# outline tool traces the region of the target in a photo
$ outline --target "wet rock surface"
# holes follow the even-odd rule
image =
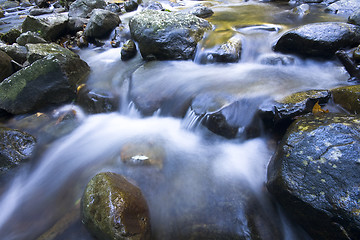
[[[0,50],[0,82],[11,75],[12,73],[13,75],[14,70],[11,62],[12,60],[6,53]]]
[[[312,24],[307,24],[291,30],[282,35],[274,47],[275,51],[279,51],[285,53],[291,53],[309,57],[316,57],[329,58],[333,57],[336,51],[343,48],[350,48],[356,46],[360,43],[360,27],[355,25],[344,23],[314,23]]]
[[[268,180],[267,187],[283,207],[315,239],[357,239],[360,233],[359,204],[359,189],[360,179],[358,173],[360,167],[358,154],[360,147],[359,131],[360,127],[360,118],[354,115],[334,115],[324,114],[323,116],[302,118],[298,119],[288,130],[271,161],[268,171]]]
[[[126,180],[123,176],[113,173],[106,172],[97,174],[88,184],[83,195],[81,207],[82,215],[82,220],[85,225],[94,235],[100,239],[150,239],[151,235],[150,219],[148,207],[146,201],[143,196],[140,189]]]
[[[28,161],[30,159],[36,144],[36,139],[31,135],[27,133],[17,130],[1,127],[0,128],[0,175],[8,171],[8,170],[17,166],[24,162]]]
[[[29,43],[31,44],[42,43],[47,43],[45,39],[41,38],[38,34],[34,32],[28,31],[29,32],[22,33],[16,40],[16,41],[19,45],[24,46]]]
[[[206,30],[211,30],[211,26],[207,21],[190,14],[175,13],[163,11],[148,10],[144,10],[133,17],[130,21],[130,29],[132,37],[138,42],[140,51],[144,59],[152,56],[160,60],[172,59],[176,60],[185,59],[190,59],[194,57],[197,42],[201,40]]]
[[[84,35],[89,38],[103,38],[108,36],[111,32],[117,26],[121,23],[121,21],[117,14],[114,13],[107,10],[100,9],[96,9],[91,12],[91,16],[87,25],[84,31]]]
[[[27,49],[23,46],[18,45],[20,44],[15,43],[11,45],[4,44],[0,43],[0,50],[4,51],[7,54],[14,60],[19,63],[22,64],[27,60]]]
[[[360,85],[355,85],[353,86],[348,86],[336,88],[331,90],[332,95],[335,103],[340,105],[347,110],[352,113],[356,114],[360,113],[360,105],[359,101],[360,97]]]
[[[85,18],[90,17],[91,13],[94,9],[105,9],[106,5],[106,2],[102,0],[77,0],[71,4],[69,10],[69,17],[78,17]]]

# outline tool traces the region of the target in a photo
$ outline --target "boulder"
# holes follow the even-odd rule
[[[145,59],[152,56],[160,60],[173,59],[173,60],[188,59],[193,59],[197,44],[202,38],[205,32],[211,29],[211,24],[205,20],[197,17],[191,14],[185,14],[178,12],[171,12],[151,10],[144,10],[133,17],[129,23],[131,34],[134,40],[138,42],[140,52]]]
[[[302,117],[295,121],[288,130],[272,158],[268,168],[268,178],[267,187],[286,212],[292,216],[313,238],[321,240],[330,239],[357,239],[360,235],[360,206],[359,201],[360,193],[359,189],[360,181],[360,162],[359,158],[360,144],[359,140],[360,118],[355,115],[344,115],[325,114],[316,117],[312,116]]]
[[[127,40],[123,45],[121,49],[121,59],[124,61],[128,60],[134,57],[137,53],[136,45],[135,44],[133,40]]]
[[[22,32],[26,33],[24,32],[30,31],[38,33],[44,39],[49,41],[53,41],[59,38],[65,34],[67,30],[68,18],[67,16],[63,15],[56,15],[51,17],[43,18],[38,18],[31,16],[27,16],[22,25]]]
[[[37,16],[46,14],[50,14],[54,12],[54,9],[48,8],[34,8],[30,10],[29,15],[33,16]]]
[[[345,15],[353,14],[355,11],[360,10],[360,2],[357,0],[339,0],[330,4],[326,7],[325,11],[338,14],[347,14]]]
[[[130,12],[134,11],[138,8],[138,4],[136,0],[129,0],[125,2],[124,3],[124,7],[126,12]]]
[[[0,108],[12,114],[21,114],[36,111],[42,108],[70,101],[75,98],[77,85],[86,80],[90,70],[88,65],[78,57],[68,57],[60,54],[50,55],[35,62],[29,66],[20,70],[3,81],[0,85]]]
[[[358,25],[360,25],[360,9],[356,11],[351,15],[350,15],[348,19],[348,23]]]
[[[189,13],[201,18],[206,18],[211,17],[214,13],[211,8],[210,8],[206,6],[200,5],[196,5],[198,6],[195,6],[189,10]]]
[[[49,1],[45,0],[35,0],[36,5],[41,8],[48,8],[50,6]]]
[[[109,239],[120,240],[124,239],[133,240],[141,239],[145,240],[151,238],[151,232],[149,212],[147,203],[139,188],[128,181],[122,176],[114,173],[107,172],[97,174],[88,184],[85,190],[82,198],[81,207],[82,221],[91,233],[100,239]]]
[[[78,58],[78,55],[71,51],[71,50],[64,48],[57,44],[53,43],[47,44],[49,43],[39,43],[37,44],[26,44],[27,52],[27,58],[30,64],[51,54],[58,54],[62,56],[64,57],[62,58]]]
[[[75,17],[71,17],[70,19],[69,17],[68,28],[69,32],[74,33],[78,32],[79,31],[83,31],[86,25],[88,24],[89,20],[88,18]]]
[[[29,43],[31,44],[42,43],[46,43],[46,40],[40,37],[37,33],[29,31],[28,32],[22,33],[16,40],[16,41],[19,45],[24,46]]]
[[[14,71],[11,60],[12,61],[11,57],[10,57],[4,52],[0,50],[0,82],[4,80],[4,79],[8,77],[12,74],[14,73]]]
[[[315,57],[332,58],[337,50],[345,48],[350,48],[356,46],[360,43],[360,26],[344,23],[329,22],[327,23],[315,23],[304,25],[289,31],[282,35],[274,47],[274,50],[279,52],[296,54],[307,57]]]
[[[0,127],[0,170],[0,175],[4,173],[10,169],[15,167],[26,161],[30,160],[30,158],[34,150],[36,143],[36,139],[31,135],[27,133],[17,130],[7,128],[3,127]]]
[[[77,0],[71,4],[69,8],[69,17],[77,17],[86,18],[90,17],[90,13],[95,9],[105,9],[106,5],[106,2],[103,0]]]
[[[19,6],[19,2],[17,1],[3,1],[2,0],[1,5],[0,7],[7,10],[8,12],[10,9],[17,8]]]
[[[27,49],[24,47],[26,46],[20,46],[19,44],[15,43],[11,45],[4,44],[0,43],[0,50],[4,51],[6,53],[15,61],[21,64],[23,64],[27,59]]]
[[[92,11],[91,16],[87,25],[84,31],[84,35],[89,38],[103,38],[108,37],[113,30],[121,23],[121,21],[118,15],[110,11],[102,9],[96,9]]]
[[[16,39],[20,36],[21,32],[20,30],[13,28],[14,29],[10,29],[8,32],[1,36],[1,40],[8,44],[12,44],[16,42]]]
[[[355,85],[351,86],[348,86],[336,88],[331,90],[331,93],[333,97],[334,103],[338,104],[350,112],[356,114],[360,113],[360,85]]]

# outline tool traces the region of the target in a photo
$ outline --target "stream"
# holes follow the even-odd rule
[[[79,125],[74,131],[53,142],[32,162],[19,168],[3,189],[0,198],[0,238],[5,240],[26,239],[89,240],[94,239],[81,224],[79,217],[79,201],[87,183],[96,173],[110,171],[124,175],[131,182],[140,187],[149,206],[154,239],[171,239],[191,227],[193,219],[221,230],[226,233],[241,233],[241,239],[253,239],[247,229],[251,221],[243,217],[245,212],[255,212],[255,225],[264,225],[261,239],[278,239],[272,236],[279,236],[288,240],[312,239],[286,216],[269,195],[266,189],[266,167],[276,147],[276,141],[265,133],[253,139],[245,139],[240,131],[237,138],[229,140],[212,133],[200,124],[200,119],[189,108],[184,117],[181,113],[187,99],[206,93],[226,93],[239,99],[248,98],[268,101],[281,98],[295,92],[313,89],[328,89],[347,84],[348,75],[338,61],[309,60],[290,55],[292,64],[263,64],[268,57],[283,56],[272,51],[271,47],[285,30],[311,22],[344,21],[345,17],[325,13],[320,5],[311,6],[309,14],[294,14],[290,4],[263,3],[258,1],[201,1],[209,5],[214,12],[213,16],[207,19],[214,27],[214,31],[206,35],[199,45],[194,61],[159,61],[145,62],[138,53],[135,58],[125,62],[120,59],[120,48],[102,47],[91,47],[78,51],[80,57],[88,63],[92,70],[87,85],[91,88],[118,96],[120,108],[116,112],[87,115],[78,106],[70,105],[63,106],[75,110]],[[238,63],[213,63],[203,64],[203,56],[235,34],[240,34],[243,40],[241,59]],[[138,112],[134,103],[128,100],[134,92],[145,99],[169,99],[150,116],[143,116]],[[154,161],[150,166],[139,164],[143,156],[133,156],[130,162],[124,161],[124,152],[135,145],[152,150],[149,157]],[[241,121],[254,112],[258,104],[255,100],[236,115],[236,121]],[[189,7],[199,3],[195,1],[181,1],[182,6],[173,6],[164,0],[164,7],[173,11]],[[124,23],[136,13],[129,13],[119,16]],[[65,221],[66,227],[61,227],[61,221],[70,215],[71,220]],[[12,21],[13,13],[6,16],[3,20]],[[235,198],[239,205],[226,205]],[[6,31],[6,26],[0,27],[1,31]]]

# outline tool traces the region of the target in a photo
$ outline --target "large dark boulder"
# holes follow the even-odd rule
[[[11,61],[12,61],[11,57],[10,57],[4,52],[0,50],[0,82],[14,73],[14,70]]]
[[[46,40],[53,41],[59,38],[66,33],[67,29],[68,19],[68,17],[64,15],[56,15],[51,17],[43,18],[38,18],[31,16],[27,16],[22,25],[22,32],[26,33],[24,32],[30,31],[38,33],[40,36]]]
[[[1,127],[0,130],[0,175],[24,162],[30,159],[36,144],[36,139],[31,135],[27,133],[17,130]]]
[[[145,58],[153,56],[160,60],[171,59],[190,59],[194,57],[197,44],[202,38],[205,32],[206,31],[211,29],[210,23],[203,19],[197,17],[191,14],[184,14],[179,12],[175,13],[171,12],[150,10],[144,10],[133,17],[129,23],[131,34],[134,40],[138,42],[139,48],[143,58]]]
[[[103,38],[108,36],[121,22],[121,21],[118,15],[110,11],[101,9],[96,9],[92,11],[91,16],[87,25],[84,31],[84,35],[89,38]]]
[[[24,47],[26,46],[20,46],[19,44],[15,43],[11,45],[4,44],[0,43],[0,50],[4,51],[7,54],[15,61],[21,64],[23,64],[27,59],[27,49]]]
[[[289,53],[296,54],[307,57],[315,57],[332,58],[337,50],[345,48],[350,48],[356,46],[360,43],[360,26],[358,26],[346,23],[332,22],[326,23],[316,23],[304,25],[289,31],[282,35],[274,47],[274,51],[279,51],[285,53]]]
[[[141,239],[143,240],[150,239],[151,235],[150,219],[149,214],[148,205],[139,188],[128,181],[122,176],[114,173],[107,172],[105,173],[100,173],[91,179],[86,188],[82,198],[81,210],[82,216],[82,221],[91,233],[100,239],[104,239],[123,240],[121,239],[136,240]]]
[[[90,17],[91,12],[95,9],[105,9],[106,5],[106,2],[103,0],[77,0],[71,4],[69,8],[69,16],[70,18],[77,17],[85,18]]]
[[[360,124],[360,118],[355,115],[338,115],[325,114],[317,117],[302,117],[292,124],[277,149],[268,167],[268,180],[267,187],[284,209],[315,239],[323,240],[336,239],[359,239],[360,233],[360,207],[359,203],[360,193],[359,189],[360,181],[360,162],[359,158],[360,144],[359,134]]]
[[[21,31],[15,28],[14,28],[12,29],[11,29],[6,33],[1,36],[0,39],[8,44],[12,44],[16,42],[17,37],[19,37],[21,33]]]
[[[39,110],[40,108],[62,103],[73,100],[76,94],[76,88],[81,82],[85,81],[90,71],[90,69],[88,65],[78,57],[67,57],[60,54],[50,55],[33,63],[29,66],[20,70],[3,81],[0,85],[0,108],[12,114],[20,114]]]

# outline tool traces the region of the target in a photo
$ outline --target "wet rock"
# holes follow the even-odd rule
[[[134,57],[137,53],[136,45],[135,45],[134,41],[130,40],[129,40],[123,44],[121,51],[121,59],[124,61],[128,60]]]
[[[42,43],[46,43],[46,40],[40,37],[37,33],[29,31],[25,33],[22,33],[16,40],[16,41],[19,45],[24,46],[29,43],[30,44]]]
[[[24,32],[30,31],[38,33],[40,36],[46,40],[53,41],[59,38],[65,34],[67,29],[68,17],[63,15],[56,15],[58,16],[53,16],[45,18],[38,18],[31,16],[27,16],[22,25],[22,32],[26,33]]]
[[[231,37],[227,42],[219,46],[214,52],[209,51],[211,52],[205,54],[200,58],[205,58],[200,60],[201,63],[211,63],[215,62],[230,63],[238,62],[241,56],[242,42],[240,37],[236,35],[236,36]]]
[[[96,9],[92,11],[91,16],[87,25],[84,31],[84,35],[89,38],[103,38],[108,36],[115,28],[117,26],[121,23],[121,21],[118,15],[112,12],[106,10],[100,9]]]
[[[359,10],[355,12],[351,15],[350,15],[348,19],[348,23],[358,25],[360,25],[360,8]]]
[[[27,133],[20,131],[12,129],[1,127],[0,130],[0,153],[1,151],[0,158],[0,175],[4,173],[10,169],[15,167],[26,161],[30,160],[32,154],[34,150],[36,143],[36,139],[31,135]]]
[[[201,40],[205,32],[206,31],[211,29],[211,25],[207,21],[190,14],[175,13],[163,11],[148,10],[144,10],[133,17],[129,22],[131,34],[134,40],[138,42],[140,52],[145,59],[150,56],[153,56],[160,60],[171,59],[177,60],[184,59],[193,59],[196,48],[197,42]]]
[[[143,7],[145,8],[143,9],[152,10],[156,10],[163,11],[164,9],[161,3],[157,1],[153,2],[155,1],[150,1],[146,3],[145,3]]]
[[[48,0],[35,0],[35,4],[40,8],[46,8],[50,7],[50,4]]]
[[[138,8],[138,4],[136,0],[129,0],[124,3],[124,7],[126,12],[130,12],[134,11]]]
[[[69,32],[74,33],[79,31],[83,31],[86,25],[88,24],[89,20],[90,19],[78,17],[71,17],[70,19],[69,17],[68,28]]]
[[[253,137],[258,135],[260,126],[256,124],[256,120],[254,118],[257,108],[263,100],[262,98],[240,98],[227,93],[206,92],[197,95],[193,100],[191,104],[191,109],[196,115],[202,119],[201,123],[207,127],[211,131],[227,138],[234,138],[238,136],[245,137]]]
[[[288,130],[271,161],[268,170],[268,189],[287,212],[310,234],[313,239],[357,239],[360,233],[360,221],[359,216],[360,206],[358,201],[360,192],[359,191],[360,178],[358,173],[360,167],[358,153],[360,149],[359,137],[360,120],[358,116],[324,114],[318,117],[303,117],[294,122]]]
[[[8,31],[8,32],[1,36],[1,40],[8,44],[12,44],[16,42],[16,39],[20,36],[21,32],[20,30],[14,28]]]
[[[143,196],[140,189],[126,180],[123,176],[113,173],[100,173],[93,177],[86,187],[82,200],[81,208],[82,220],[85,225],[97,238],[102,239],[150,239],[151,235],[150,220],[148,207],[146,201]]]
[[[4,10],[1,9],[1,6],[0,8],[0,18],[1,18],[5,17],[5,13]],[[0,25],[1,25],[1,24],[0,23]]]
[[[57,54],[61,55],[65,58],[78,58],[78,55],[71,51],[71,50],[64,48],[57,44],[53,43],[47,44],[49,43],[39,43],[37,44],[26,44],[26,47],[28,51],[27,57],[30,64],[51,54]]]
[[[69,17],[77,17],[86,18],[90,17],[91,13],[94,9],[105,9],[106,5],[106,2],[103,0],[77,0],[71,4],[69,8]]]
[[[360,85],[356,85],[352,86],[348,86],[336,88],[331,90],[332,95],[335,103],[340,105],[347,110],[352,113],[356,114],[360,113]]]
[[[201,5],[197,5],[199,6],[194,6],[194,7],[187,11],[185,12],[187,12],[201,18],[206,18],[211,17],[214,13],[211,8]]]
[[[129,30],[128,24],[120,24],[120,26],[115,28],[114,34],[111,38],[111,43],[112,47],[120,47],[121,43],[125,43],[127,41],[131,39],[130,28]]]
[[[332,58],[337,50],[345,48],[350,48],[356,46],[360,43],[360,27],[355,25],[344,23],[315,23],[304,25],[289,31],[282,35],[274,47],[275,51],[286,53],[291,53],[309,57],[315,57]]]
[[[6,1],[2,2],[0,6],[2,7],[0,8],[6,9],[8,11],[13,8],[17,8],[19,6],[19,2],[17,1]]]
[[[325,11],[338,14],[353,14],[355,11],[360,10],[360,2],[356,0],[339,0],[335,2],[334,2],[327,6],[327,7],[325,10]]]
[[[106,10],[110,11],[114,13],[119,13],[121,12],[121,8],[118,4],[112,3],[110,4],[109,4],[105,7],[105,11]]]
[[[11,45],[4,44],[0,43],[0,50],[1,50],[8,54],[12,59],[21,64],[23,64],[27,59],[27,49],[23,46],[18,45],[20,44],[15,43]]]
[[[272,65],[284,65],[282,66],[293,65],[295,62],[295,58],[291,56],[282,55],[276,54],[269,54],[261,56],[259,60],[261,64]]]
[[[259,116],[263,121],[267,128],[278,128],[278,127],[286,129],[291,123],[295,118],[306,114],[312,112],[315,103],[323,104],[327,103],[331,96],[330,91],[326,90],[308,90],[310,91],[298,92],[290,95],[284,98],[277,101],[272,101],[263,103],[259,108]]]
[[[94,90],[90,90],[85,86],[79,86],[77,93],[76,103],[80,106],[88,113],[94,114],[97,113],[111,112],[115,111],[120,108],[119,107],[119,98],[115,95],[109,92],[102,92]]]
[[[20,70],[9,77],[0,84],[0,108],[10,113],[15,114],[27,113],[38,110],[42,108],[70,101],[74,99],[76,91],[77,85],[86,80],[90,70],[87,64],[78,57],[69,57],[58,54],[56,55],[49,55],[46,57],[35,62],[29,66]]]
[[[300,17],[304,17],[304,16],[309,14],[310,12],[310,8],[309,4],[302,4],[298,6],[293,9],[292,12],[296,14]]]
[[[4,79],[8,77],[15,72],[14,71],[11,61],[12,61],[11,57],[10,57],[4,52],[0,50],[0,82],[4,80]]]
[[[54,10],[49,8],[34,8],[30,10],[29,14],[32,16],[37,16],[46,14],[50,14],[54,12]]]

